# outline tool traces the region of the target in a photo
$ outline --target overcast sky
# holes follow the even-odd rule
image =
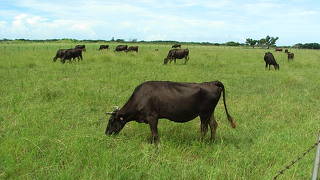
[[[144,40],[168,40],[210,42],[224,42],[231,41],[244,42],[246,38],[260,39],[267,35],[280,37],[276,45],[292,45],[301,42],[320,42],[320,0],[196,0],[99,0],[4,0],[0,0],[0,39],[5,38],[14,39],[18,38],[35,39],[67,38],[84,39],[102,39],[109,40],[113,37],[129,40],[133,39]]]

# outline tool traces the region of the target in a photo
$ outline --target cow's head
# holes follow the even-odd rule
[[[164,58],[164,64],[167,64],[169,60],[168,58]]]
[[[126,123],[126,122],[122,116],[118,114],[119,110],[117,107],[113,112],[108,112],[105,114],[111,115],[109,119],[109,120],[105,133],[107,135],[118,134],[122,129]]]

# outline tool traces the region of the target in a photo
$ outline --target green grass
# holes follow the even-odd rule
[[[86,44],[87,51],[82,62],[69,64],[53,63],[52,59],[57,49],[72,47],[76,44],[50,43],[23,43],[19,44],[0,44],[0,179],[156,179],[271,179],[277,172],[316,141],[319,128],[320,90],[320,51],[293,49],[295,60],[288,63],[284,53],[276,53],[272,51],[280,65],[280,71],[265,71],[263,57],[265,49],[252,49],[205,46],[187,46],[190,50],[190,59],[187,65],[183,65],[181,60],[176,64],[162,65],[163,59],[170,48],[169,45],[140,44],[139,53],[115,53],[111,50],[101,52],[97,51],[99,44]],[[239,127],[232,129],[227,121],[222,101],[217,106],[215,115],[218,122],[217,139],[213,144],[209,140],[209,133],[204,141],[200,141],[200,125],[199,118],[184,124],[161,120],[158,127],[161,141],[158,147],[148,143],[150,132],[148,125],[134,122],[128,123],[118,136],[108,137],[104,135],[107,119],[103,112],[111,111],[114,105],[122,106],[130,96],[136,86],[146,80],[164,80],[188,82],[200,82],[218,80],[222,81],[226,88],[228,109]],[[314,150],[283,175],[279,179],[308,179],[311,174],[314,157]],[[112,50],[117,44],[111,44]]]

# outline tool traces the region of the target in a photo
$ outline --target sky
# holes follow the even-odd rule
[[[0,0],[0,39],[58,39],[62,38],[85,39],[98,39],[109,40],[113,37],[117,39],[134,40],[168,40],[224,43],[222,42],[234,41],[244,43],[246,38],[261,39],[268,35],[279,38],[276,45],[293,45],[297,43],[320,42],[320,0],[160,0],[62,0]]]

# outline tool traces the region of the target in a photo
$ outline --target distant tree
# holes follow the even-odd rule
[[[240,43],[232,41],[225,43],[226,46],[240,46]]]
[[[112,37],[111,40],[112,42],[115,41],[114,37]]]
[[[253,47],[254,49],[254,47],[258,42],[258,40],[250,39],[252,38],[247,38],[246,40],[246,44],[247,44]]]
[[[268,50],[270,47],[270,46],[274,46],[276,43],[276,41],[280,38],[278,37],[270,37],[269,35],[267,36],[266,36],[265,40],[267,41],[265,42],[267,47]]]
[[[320,49],[320,44],[318,43],[308,43],[302,44],[301,43],[294,45],[295,48],[310,49]]]
[[[124,42],[124,39],[118,39],[114,40],[117,42]]]
[[[262,38],[263,39],[258,40],[258,46],[260,47],[264,47],[266,44],[266,39]]]

